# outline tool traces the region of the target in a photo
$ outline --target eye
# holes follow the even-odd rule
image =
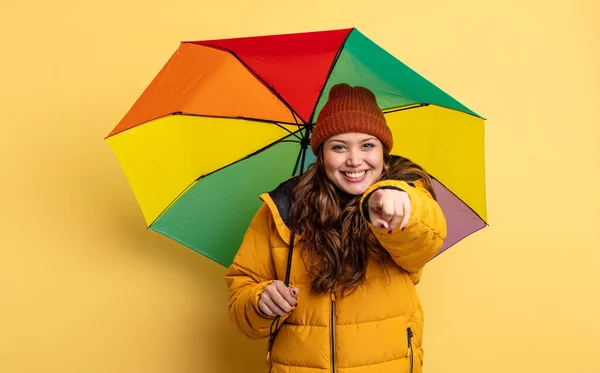
[[[373,148],[377,146],[373,143],[368,142],[368,143],[363,144],[363,147],[369,149],[369,148]]]
[[[333,145],[331,149],[335,151],[339,151],[344,149],[345,147],[343,145],[335,144],[337,145]]]

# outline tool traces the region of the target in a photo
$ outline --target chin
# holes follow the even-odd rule
[[[344,192],[351,195],[361,195],[369,188],[370,184],[371,183],[360,183],[362,184],[354,185],[349,185],[343,184],[338,186],[338,188],[342,190]]]

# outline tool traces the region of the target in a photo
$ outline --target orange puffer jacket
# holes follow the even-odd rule
[[[302,247],[298,245],[293,249],[290,284],[300,289],[298,304],[290,314],[281,318],[279,330],[266,368],[271,372],[284,373],[384,373],[421,372],[423,359],[422,339],[424,317],[415,286],[420,278],[423,267],[441,248],[446,235],[446,222],[439,206],[419,180],[411,185],[402,181],[387,180],[372,185],[364,194],[362,199],[381,186],[396,187],[408,193],[412,204],[412,216],[404,232],[397,229],[391,234],[368,223],[381,245],[392,255],[384,264],[385,268],[375,260],[369,260],[364,282],[348,295],[315,293],[311,289],[311,281],[302,259]],[[272,192],[261,196],[264,203],[252,221],[241,246],[226,274],[228,288],[230,317],[233,324],[247,337],[256,339],[269,337],[273,319],[260,312],[257,303],[265,287],[277,279],[284,280],[286,275],[290,232],[286,224],[289,212],[289,196],[295,179],[291,179]]]

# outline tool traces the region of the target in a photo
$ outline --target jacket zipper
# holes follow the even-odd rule
[[[330,330],[331,336],[330,334],[331,342],[331,373],[335,373],[335,295],[332,291],[331,296],[331,305]]]
[[[414,354],[412,346],[412,343],[413,333],[410,327],[407,330],[408,345],[407,356],[411,355],[410,356],[410,371],[411,373],[413,372],[414,362]]]

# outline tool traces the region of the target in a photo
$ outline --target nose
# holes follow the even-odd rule
[[[360,151],[354,150],[352,150],[347,153],[346,165],[349,167],[353,167],[354,168],[358,167],[362,165],[362,156]]]

